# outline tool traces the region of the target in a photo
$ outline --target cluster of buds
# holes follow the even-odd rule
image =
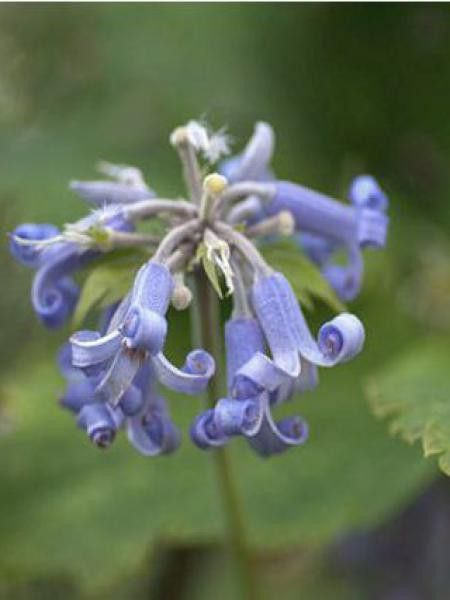
[[[267,123],[258,123],[248,144],[238,156],[221,160],[229,151],[229,138],[223,131],[211,132],[206,125],[193,120],[173,132],[169,140],[181,158],[188,199],[157,198],[137,168],[101,163],[100,168],[109,180],[71,183],[71,189],[94,207],[88,216],[59,230],[50,224],[22,224],[10,235],[10,250],[17,260],[36,270],[31,291],[32,307],[45,326],[53,328],[63,325],[73,312],[80,294],[72,275],[102,254],[121,248],[136,247],[148,253],[148,259],[137,271],[132,287],[122,300],[104,309],[97,331],[86,330],[75,332],[59,352],[58,363],[68,385],[60,403],[75,415],[77,423],[98,447],[109,447],[119,429],[124,429],[133,447],[149,456],[172,452],[180,443],[180,434],[159,391],[159,385],[184,394],[202,394],[215,371],[215,359],[202,348],[191,351],[180,368],[172,364],[164,353],[169,305],[184,311],[194,299],[188,282],[202,266],[220,295],[222,282],[233,301],[232,315],[225,325],[227,373],[227,395],[194,419],[190,432],[193,442],[202,449],[221,446],[242,435],[259,454],[267,456],[304,443],[308,425],[298,416],[275,422],[271,410],[298,393],[318,385],[317,367],[330,367],[353,358],[364,346],[364,327],[356,316],[345,312],[321,326],[316,338],[312,335],[288,280],[266,262],[258,249],[259,242],[269,243],[281,236],[292,236],[343,300],[355,298],[362,281],[362,247],[384,247],[387,227],[387,198],[371,176],[359,176],[351,183],[347,205],[299,185],[277,179],[270,168],[274,144],[273,130]],[[154,218],[166,223],[166,233],[160,236],[137,230],[139,222]],[[343,250],[348,256],[347,265],[337,264],[334,257]],[[210,166],[218,162],[217,173]]]

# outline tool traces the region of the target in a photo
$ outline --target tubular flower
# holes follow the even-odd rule
[[[233,311],[225,326],[227,391],[193,420],[190,432],[192,441],[203,450],[223,446],[239,435],[261,456],[270,456],[305,443],[309,428],[301,416],[275,419],[277,408],[297,395],[318,386],[318,367],[332,367],[355,357],[363,348],[365,333],[359,318],[345,311],[322,325],[314,338],[285,274],[273,270],[258,251],[257,242],[273,243],[281,236],[293,236],[343,299],[352,299],[360,289],[363,267],[361,250],[367,246],[384,247],[387,228],[387,198],[371,176],[359,176],[352,182],[349,193],[350,205],[346,205],[297,184],[276,179],[270,168],[275,139],[270,125],[260,122],[243,152],[222,162],[217,173],[204,174],[206,169],[229,151],[230,137],[222,130],[214,133],[204,122],[190,121],[173,132],[169,139],[181,159],[188,198],[175,200],[156,197],[137,168],[101,162],[99,169],[109,180],[71,183],[70,188],[95,207],[91,214],[60,229],[48,224],[22,224],[10,235],[10,252],[19,262],[36,270],[31,293],[33,307],[40,320],[49,328],[64,325],[78,302],[79,290],[72,277],[76,271],[91,268],[96,258],[106,259],[123,247],[136,254],[134,279],[129,291],[101,312],[97,331],[84,329],[73,333],[58,354],[58,365],[67,385],[59,404],[74,415],[77,426],[100,448],[109,447],[120,430],[124,432],[132,446],[147,457],[170,453],[178,447],[181,439],[159,387],[190,395],[203,394],[215,372],[215,360],[204,348],[189,351],[181,368],[174,365],[165,354],[170,304],[178,311],[195,305],[198,298],[192,292],[189,283],[207,275],[220,297],[223,289],[233,299]],[[166,233],[154,236],[137,229],[140,221],[156,219],[165,223]],[[348,255],[348,265],[334,264],[335,253],[343,248]]]
[[[269,168],[274,148],[274,136],[270,126],[264,123],[258,123],[250,140],[243,152],[222,164],[222,172],[235,182],[251,179],[255,181],[274,181],[275,189],[268,202],[250,195],[239,207],[233,207],[230,212],[232,222],[253,223],[266,217],[287,210],[293,214],[297,231],[296,238],[302,249],[321,269],[322,273],[343,301],[353,300],[360,290],[363,274],[363,261],[361,251],[364,247],[383,248],[386,242],[388,219],[385,213],[388,207],[388,199],[375,179],[369,175],[358,175],[351,183],[348,194],[351,206],[347,205],[300,185],[276,180]],[[337,265],[333,259],[337,250],[343,250],[347,257],[347,265]]]

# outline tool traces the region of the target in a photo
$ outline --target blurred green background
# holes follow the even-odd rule
[[[0,210],[5,233],[22,221],[66,222],[82,215],[87,208],[66,189],[69,179],[92,179],[98,158],[141,166],[151,186],[163,195],[183,192],[178,161],[167,140],[171,129],[191,118],[205,115],[214,127],[228,126],[238,149],[246,141],[256,120],[269,120],[278,135],[274,166],[277,175],[343,198],[351,177],[364,171],[376,175],[390,196],[391,230],[386,251],[367,254],[364,292],[350,308],[364,320],[368,334],[365,353],[351,364],[322,374],[320,388],[297,401],[312,430],[309,445],[267,462],[254,457],[243,443],[234,443],[232,452],[252,543],[265,594],[271,598],[444,598],[448,587],[450,529],[449,486],[432,459],[423,460],[420,444],[409,446],[389,436],[386,425],[372,417],[366,392],[368,379],[398,389],[395,366],[402,363],[404,381],[417,363],[407,355],[440,345],[442,389],[447,393],[450,280],[449,250],[450,70],[450,13],[447,5],[210,4],[142,5],[103,4],[11,5],[0,7]],[[69,331],[48,333],[36,321],[29,305],[30,274],[2,251],[0,404],[0,598],[186,598],[235,598],[237,585],[220,543],[225,525],[209,457],[186,442],[176,456],[151,460],[140,457],[121,439],[107,454],[95,451],[55,402],[63,386],[52,355]],[[189,348],[187,317],[171,313],[170,353],[178,361]],[[175,420],[185,428],[201,405],[200,400],[170,397]],[[315,326],[331,314],[320,304],[309,318]]]

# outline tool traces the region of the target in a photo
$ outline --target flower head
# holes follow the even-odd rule
[[[97,329],[75,331],[58,354],[58,364],[67,384],[59,402],[75,419],[92,443],[101,448],[109,447],[122,430],[133,447],[146,456],[172,453],[182,438],[172,419],[160,387],[191,395],[204,393],[215,370],[215,360],[204,348],[189,351],[181,368],[174,365],[165,355],[171,303],[178,311],[197,304],[198,298],[190,286],[206,275],[220,296],[224,285],[232,299],[233,311],[225,326],[227,391],[194,419],[189,434],[196,445],[203,449],[221,447],[240,435],[261,456],[269,456],[303,444],[308,437],[308,426],[299,414],[279,420],[274,416],[279,405],[318,385],[318,368],[329,368],[353,359],[362,349],[365,336],[361,321],[346,311],[325,322],[314,337],[285,274],[273,270],[258,251],[258,242],[271,243],[281,236],[293,236],[343,299],[353,299],[362,284],[362,248],[383,248],[387,230],[387,198],[375,180],[365,174],[351,183],[347,205],[295,183],[277,180],[270,167],[274,146],[274,133],[267,123],[259,122],[243,152],[220,163],[218,173],[205,174],[198,158],[211,165],[229,152],[230,139],[223,129],[214,133],[204,122],[192,121],[174,131],[169,139],[181,158],[188,199],[157,198],[136,167],[101,162],[99,169],[109,180],[71,183],[71,189],[95,207],[89,215],[60,229],[48,224],[22,224],[10,236],[10,251],[18,261],[36,270],[31,293],[33,308],[42,322],[50,328],[66,323],[78,302],[79,290],[73,279],[75,272],[93,267],[95,260],[124,248],[137,260],[130,289],[102,311]],[[138,230],[141,220],[158,219],[160,235]],[[349,261],[343,266],[334,262],[335,252],[344,249]]]

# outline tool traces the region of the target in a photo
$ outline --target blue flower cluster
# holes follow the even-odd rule
[[[172,364],[164,354],[167,331],[167,313],[171,302],[177,309],[186,309],[193,297],[184,279],[197,275],[202,255],[206,272],[223,275],[233,300],[233,312],[225,327],[227,371],[227,395],[193,421],[190,437],[200,449],[222,446],[235,436],[244,436],[256,452],[267,457],[303,443],[309,434],[307,424],[298,416],[275,422],[272,409],[318,383],[317,367],[331,367],[350,360],[363,349],[364,327],[356,316],[345,312],[321,326],[316,339],[312,334],[286,276],[273,270],[258,251],[258,239],[275,240],[281,235],[291,235],[343,300],[353,299],[360,289],[363,270],[362,249],[368,246],[379,248],[385,245],[387,226],[387,198],[375,180],[366,175],[355,178],[350,188],[348,205],[294,183],[277,180],[270,167],[275,137],[269,125],[259,122],[243,153],[219,163],[219,171],[202,179],[201,157],[211,164],[229,149],[224,133],[211,133],[204,124],[193,121],[173,132],[171,140],[182,160],[189,200],[169,200],[156,197],[136,168],[104,164],[101,169],[114,180],[71,183],[71,188],[96,208],[91,214],[61,231],[52,225],[22,224],[10,236],[10,251],[17,260],[36,271],[31,292],[32,307],[43,324],[52,328],[62,326],[73,312],[80,294],[72,275],[101,254],[122,247],[146,247],[150,257],[138,270],[128,295],[102,312],[98,331],[85,330],[74,333],[60,351],[57,362],[68,383],[60,404],[75,415],[77,424],[99,448],[109,446],[121,428],[140,453],[150,456],[172,452],[180,444],[180,433],[173,423],[159,386],[187,394],[204,393],[215,370],[214,358],[201,348],[191,351],[180,369]],[[154,217],[167,221],[169,232],[159,238],[137,231],[138,222]],[[334,258],[343,250],[349,259],[346,265],[338,264]]]

